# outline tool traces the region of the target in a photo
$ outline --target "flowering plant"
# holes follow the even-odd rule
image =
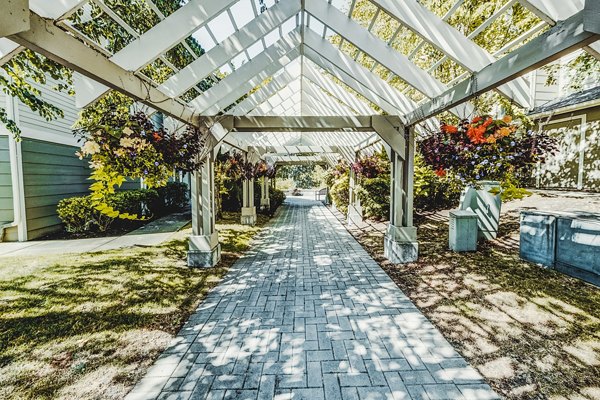
[[[376,152],[369,156],[364,156],[357,159],[351,166],[351,168],[359,178],[374,178],[384,174],[390,174],[390,163],[383,147],[380,152]]]
[[[489,116],[479,116],[469,120],[463,120],[457,125],[451,125],[442,123],[439,131],[434,133],[426,139],[420,142],[419,147],[425,163],[432,167],[440,178],[450,173],[462,181],[471,184],[482,179],[517,182],[523,182],[531,177],[532,169],[538,161],[544,161],[546,155],[555,151],[556,147],[555,141],[545,133],[529,131],[520,128],[512,122],[512,118],[508,115],[501,119],[494,119]]]
[[[345,160],[339,160],[337,164],[331,168],[327,169],[324,179],[325,183],[330,187],[334,185],[335,182],[341,179],[347,179],[349,175],[348,174],[350,166]]]
[[[201,166],[200,155],[205,148],[207,132],[202,133],[198,128],[189,126],[181,132],[170,132],[162,128],[155,127],[151,120],[142,112],[131,115],[126,115],[116,112],[107,112],[95,124],[82,127],[74,132],[85,142],[77,154],[80,158],[89,157],[92,170],[91,178],[96,181],[90,187],[92,193],[91,197],[96,209],[112,218],[137,219],[136,215],[119,212],[107,204],[107,197],[128,178],[137,179],[142,177],[149,188],[164,186],[176,170],[189,172],[197,170]]]
[[[262,160],[256,163],[254,163],[247,161],[243,154],[238,152],[232,152],[226,160],[225,163],[225,169],[228,175],[235,179],[243,178],[246,179],[251,179],[263,177],[273,178],[275,175],[275,168],[267,163],[266,161]]]
[[[255,178],[259,178],[264,177],[271,178],[275,177],[275,168],[271,165],[269,165],[266,161],[262,160],[260,160],[255,166],[254,172],[254,176]]]

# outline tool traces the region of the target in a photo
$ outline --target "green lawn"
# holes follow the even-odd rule
[[[57,398],[80,399],[121,399],[168,344],[179,328],[209,290],[217,284],[230,266],[248,246],[250,240],[268,219],[261,216],[256,227],[240,226],[239,214],[227,213],[217,227],[220,231],[223,259],[215,269],[190,269],[185,266],[187,229],[179,233],[177,239],[160,247],[146,248],[137,247],[99,253],[38,257],[0,258],[0,399],[38,399]]]

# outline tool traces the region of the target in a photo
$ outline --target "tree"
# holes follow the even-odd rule
[[[309,165],[284,165],[277,168],[277,177],[285,179],[292,179],[297,187],[306,189],[315,187],[319,182],[315,182],[313,178],[314,174],[315,167],[314,163]]]
[[[547,85],[551,85],[556,83],[561,72],[567,76],[567,89],[578,91],[582,89],[585,81],[589,79],[594,79],[596,82],[600,80],[600,61],[590,54],[586,52],[582,52],[575,58],[566,64],[555,63],[545,67],[544,69],[548,72]]]
[[[34,86],[32,82],[45,85],[50,77],[57,82],[53,89],[60,91],[71,91],[72,75],[70,70],[30,50],[24,50],[0,67],[5,72],[0,74],[0,86],[5,94],[16,98],[48,121],[65,116],[63,111],[58,107],[42,98],[40,90]],[[5,108],[0,105],[0,122],[5,124],[8,130],[18,139],[21,132],[16,123],[8,114]]]

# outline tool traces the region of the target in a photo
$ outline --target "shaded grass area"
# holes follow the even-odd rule
[[[600,399],[600,289],[576,279],[520,260],[517,249],[502,247],[502,236],[497,243],[481,244],[477,253],[453,253],[448,250],[448,226],[443,219],[431,216],[418,218],[420,259],[417,263],[406,265],[394,265],[383,257],[383,233],[374,229],[351,232],[392,278],[465,358],[482,373],[495,390],[504,397],[512,399]],[[510,235],[518,226],[518,221],[506,219],[500,235]]]
[[[240,213],[227,213],[217,226],[222,244],[222,261],[217,267],[209,269],[191,269],[186,267],[187,230],[180,232],[174,240],[160,247],[145,248],[135,247],[107,252],[39,257],[0,258],[0,399],[42,399],[57,398],[80,399],[121,399],[162,351],[208,291],[218,283],[229,267],[248,247],[250,241],[266,222],[268,218],[261,218],[255,227],[240,226]]]

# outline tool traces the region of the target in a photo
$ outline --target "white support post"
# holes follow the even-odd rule
[[[200,169],[192,174],[191,179],[192,226],[192,235],[189,239],[188,266],[193,267],[213,267],[219,262],[221,255],[221,250],[215,225],[214,179],[214,160],[211,152]]]
[[[357,179],[356,174],[351,166],[349,174],[350,183],[349,181],[349,202],[347,214],[347,221],[348,225],[353,225],[358,227],[362,227],[364,225],[362,207],[360,204],[360,201],[356,193],[356,189]]]
[[[243,179],[242,184],[242,193],[243,201],[241,213],[241,224],[246,225],[255,225],[257,219],[256,214],[256,208],[254,204],[254,179]]]
[[[407,263],[416,261],[418,257],[417,229],[413,225],[413,185],[414,163],[414,148],[415,142],[413,129],[405,128],[405,132],[407,144],[405,154],[399,154],[392,150],[391,164],[391,191],[390,220],[384,242],[384,254],[392,263]]]
[[[269,193],[270,185],[270,180],[269,178],[265,176],[266,177],[262,177],[261,186],[261,203],[260,205],[262,210],[269,210],[270,208],[270,197]]]

